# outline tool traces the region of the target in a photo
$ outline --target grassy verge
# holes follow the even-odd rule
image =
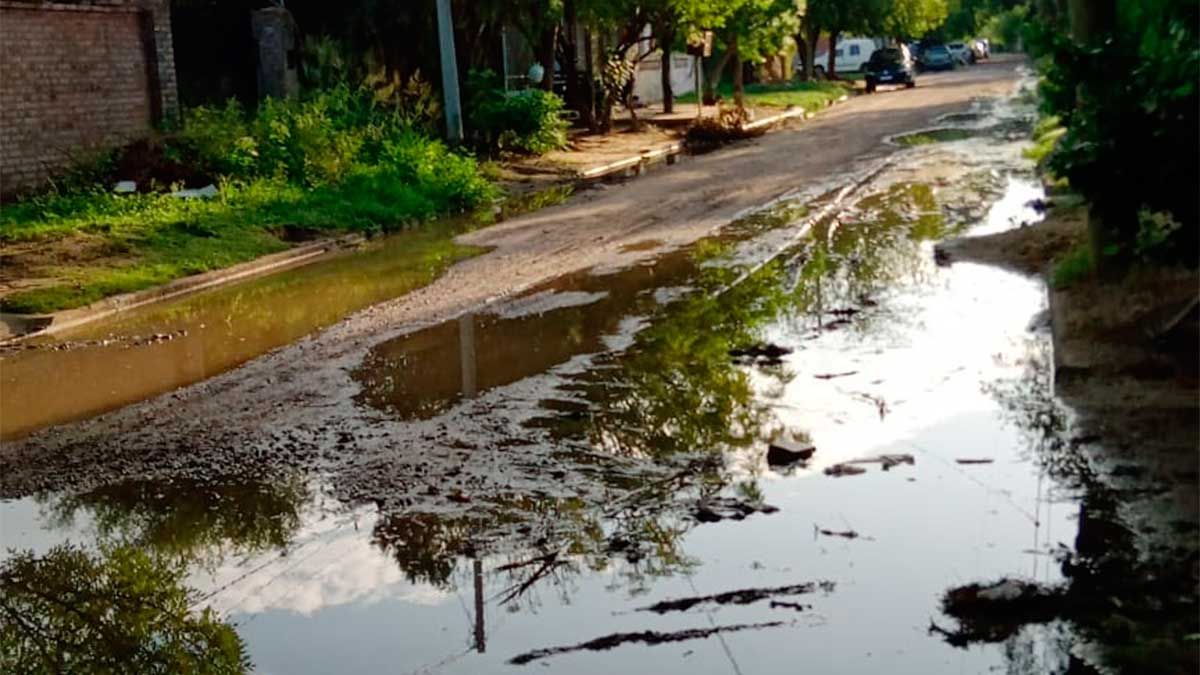
[[[747,105],[758,107],[800,107],[806,110],[816,110],[848,93],[848,89],[845,85],[834,82],[797,82],[781,84],[750,84],[745,87],[745,100]],[[717,92],[725,101],[733,100],[732,84],[723,83],[717,87]],[[693,92],[677,97],[681,103],[694,103],[697,97]]]
[[[284,249],[299,241],[346,232],[374,233],[409,228],[440,215],[470,209],[489,201],[497,192],[473,158],[451,150],[366,92],[343,87],[297,102],[268,101],[248,115],[234,104],[215,109],[199,108],[188,113],[181,130],[150,143],[143,142],[115,151],[87,172],[88,179],[63,183],[58,190],[21,200],[0,210],[0,247],[7,279],[37,280],[38,285],[0,298],[0,310],[21,313],[44,313],[81,306],[112,295],[144,289],[186,276],[222,268]],[[170,193],[181,181],[200,185],[213,180],[220,186],[216,196],[183,198]],[[109,187],[134,172],[144,193],[115,195]]]
[[[335,185],[308,189],[275,180],[225,184],[215,199],[182,199],[165,194],[117,195],[98,191],[64,196],[48,196],[6,207],[0,215],[0,249],[18,245],[42,247],[49,257],[62,259],[62,264],[49,263],[35,274],[59,280],[55,284],[7,295],[0,302],[2,310],[20,313],[44,313],[81,306],[112,295],[144,289],[185,276],[223,268],[288,248],[298,239],[347,232],[373,233],[398,229],[453,209],[446,197],[384,172],[361,172]],[[82,246],[94,254],[70,260]]]

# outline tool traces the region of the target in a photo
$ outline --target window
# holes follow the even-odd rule
[[[838,48],[836,49],[835,50],[835,57],[842,57],[843,55],[843,50],[842,48]]]
[[[849,54],[852,56],[856,56],[860,55],[860,47],[857,45],[851,45],[849,48]]]

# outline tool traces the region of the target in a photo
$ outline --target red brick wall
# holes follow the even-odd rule
[[[174,103],[173,63],[169,64],[170,82],[162,82],[160,58],[165,46],[156,44],[156,25],[165,19],[129,3],[103,6],[28,3],[0,0],[0,195],[37,185],[88,151],[125,142],[151,131],[157,115]],[[165,51],[170,55],[169,32]]]

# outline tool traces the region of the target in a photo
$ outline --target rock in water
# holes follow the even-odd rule
[[[778,440],[769,444],[767,455],[767,460],[769,465],[786,465],[801,461],[807,461],[812,457],[816,450],[814,446],[785,440]]]

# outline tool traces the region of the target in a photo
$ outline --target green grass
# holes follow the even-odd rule
[[[849,89],[845,85],[832,82],[798,82],[782,84],[750,84],[745,86],[745,101],[747,105],[766,107],[799,107],[809,111],[818,109],[848,93]],[[716,91],[725,101],[732,101],[733,97],[732,83],[721,83]],[[689,93],[676,98],[682,103],[693,103],[697,100],[695,93]]]
[[[1065,256],[1055,263],[1052,273],[1051,283],[1054,288],[1059,289],[1065,288],[1092,276],[1094,272],[1094,262],[1088,244],[1084,243],[1075,247]]]
[[[291,246],[280,237],[284,226],[324,233],[391,231],[471,204],[455,203],[456,193],[405,181],[384,171],[362,171],[337,184],[310,189],[275,180],[224,184],[218,197],[211,199],[179,199],[165,194],[119,195],[98,191],[59,196],[46,195],[0,209],[0,245],[43,241],[52,251],[57,241],[78,233],[103,241],[107,249],[122,252],[116,258],[58,266],[43,271],[65,280],[61,284],[14,293],[0,300],[0,310],[21,313],[45,313],[85,305],[108,296],[149,288],[185,276],[231,266]]]

